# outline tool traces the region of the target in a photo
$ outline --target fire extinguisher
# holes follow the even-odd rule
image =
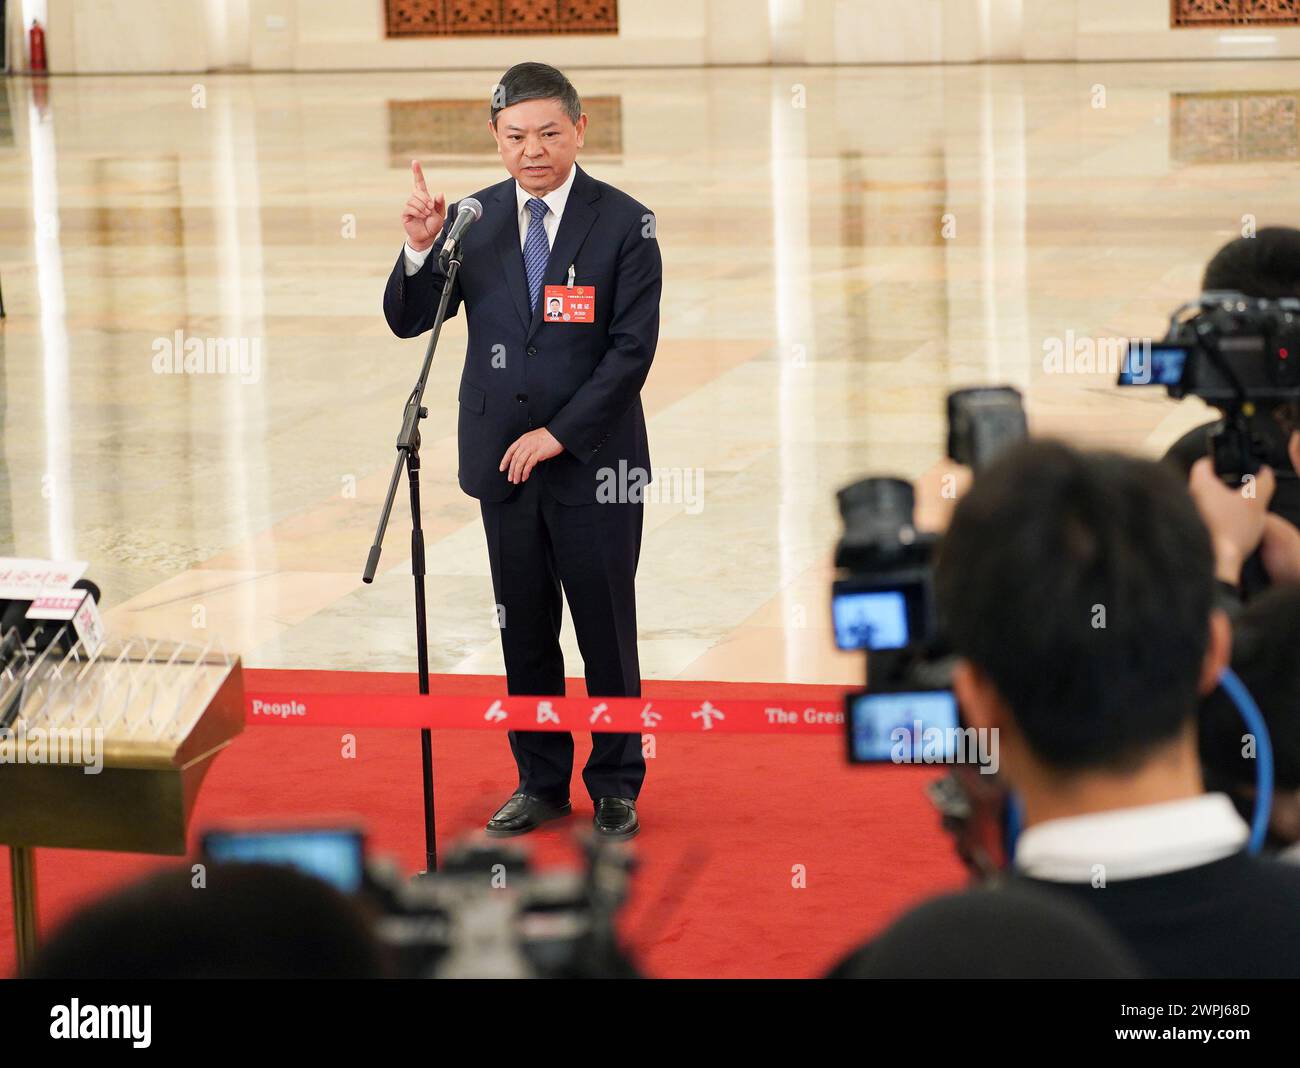
[[[38,21],[33,19],[29,33],[29,69],[33,72],[43,72],[47,71],[47,65],[44,30]]]

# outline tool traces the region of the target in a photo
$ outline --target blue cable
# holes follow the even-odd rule
[[[1004,849],[1008,868],[1013,866],[1019,837],[1023,826],[1023,815],[1022,808],[1018,795],[1009,791],[1007,795],[1004,823]]]
[[[1230,668],[1225,667],[1218,682],[1234,705],[1256,743],[1256,796],[1248,850],[1253,855],[1261,852],[1266,839],[1271,810],[1274,779],[1273,755],[1270,736],[1262,714],[1246,686]],[[1022,815],[1018,797],[1012,793],[1008,795],[1004,827],[1004,845],[1009,865],[1013,861],[1020,831],[1022,827]]]
[[[1225,666],[1219,680],[1220,685],[1236,707],[1249,733],[1253,735],[1256,743],[1256,797],[1248,849],[1251,854],[1258,854],[1262,849],[1266,838],[1271,810],[1274,781],[1273,752],[1267,726],[1257,704],[1240,678],[1229,668]]]

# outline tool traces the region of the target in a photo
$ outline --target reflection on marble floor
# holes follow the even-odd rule
[[[867,473],[918,476],[943,450],[943,395],[958,385],[1011,383],[1025,391],[1032,426],[1073,440],[1154,453],[1202,415],[1154,394],[1118,395],[1106,373],[1049,374],[1042,366],[1045,340],[1158,332],[1169,309],[1196,292],[1202,263],[1252,215],[1261,224],[1296,221],[1300,200],[1293,115],[1300,63],[580,71],[575,80],[605,124],[583,164],[656,209],[666,269],[661,344],[645,393],[655,468],[692,475],[703,495],[650,505],[639,579],[640,652],[646,677],[852,682],[861,662],[832,650],[826,610],[838,486]],[[8,79],[0,128],[0,273],[9,317],[0,328],[3,446],[0,452],[0,553],[88,559],[118,632],[217,637],[255,666],[414,670],[406,509],[400,498],[380,577],[370,588],[359,581],[390,467],[398,417],[425,343],[391,338],[378,307],[384,279],[400,246],[407,154],[419,141],[429,182],[455,198],[500,176],[483,124],[463,112],[486,91],[475,74],[58,78],[46,86]],[[449,323],[430,384],[423,460],[433,671],[502,671],[478,507],[455,486],[455,391],[465,324]],[[157,373],[156,355],[188,337],[247,345],[246,375]],[[568,623],[564,642],[571,675],[582,671]]]

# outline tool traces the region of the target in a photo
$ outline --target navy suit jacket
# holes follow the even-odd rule
[[[515,182],[512,178],[475,193],[484,211],[462,241],[463,257],[447,312],[449,318],[464,304],[468,322],[468,343],[459,390],[458,448],[460,484],[465,493],[485,501],[502,501],[515,489],[498,467],[508,447],[528,430],[546,427],[565,448],[557,457],[538,463],[532,473],[561,504],[595,503],[601,486],[628,487],[636,500],[638,479],[651,477],[647,435],[640,394],[657,346],[662,271],[652,212],[624,193],[577,168],[551,251],[542,285],[565,285],[572,264],[575,285],[595,286],[594,323],[544,321],[541,298],[530,308],[519,235]],[[445,278],[436,261],[459,206],[451,204],[443,230],[420,271],[408,277],[401,252],[389,278],[382,303],[387,321],[397,337],[414,337],[431,328]]]

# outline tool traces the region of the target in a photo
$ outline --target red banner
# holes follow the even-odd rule
[[[416,692],[391,693],[393,676],[375,674],[372,686],[365,685],[368,673],[246,670],[247,723],[318,726],[583,731],[736,733],[840,733],[843,729],[843,687],[782,684],[771,685],[695,682],[647,683],[641,698],[522,696],[502,695],[505,679],[476,676],[438,676],[432,688],[440,681],[489,691],[480,693],[437,692],[423,697]],[[494,681],[496,693],[481,684]],[[413,676],[398,676],[413,684]]]

